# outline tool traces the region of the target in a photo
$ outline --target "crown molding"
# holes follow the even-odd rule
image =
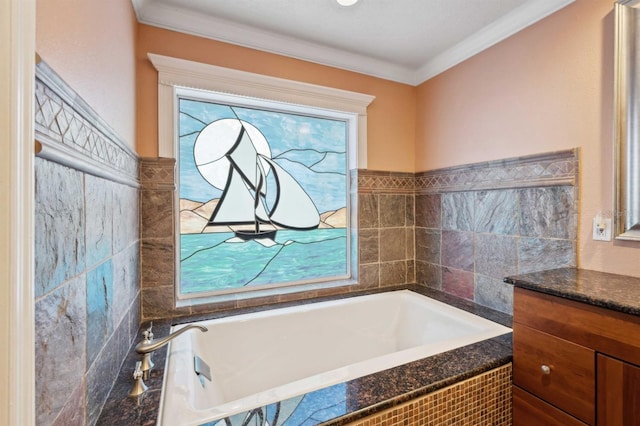
[[[421,67],[417,72],[414,84],[419,84],[439,74],[507,38],[542,19],[574,2],[576,0],[539,0],[534,2],[529,2],[507,14],[431,60]]]
[[[139,22],[145,24],[196,36],[207,38],[232,44],[329,66],[398,82],[410,84],[414,76],[414,70],[366,56],[345,51],[258,29],[253,27],[230,22],[219,18],[204,15],[191,11],[172,8],[163,4],[141,0],[134,0],[134,5]]]
[[[132,0],[138,21],[144,24],[215,40],[346,70],[410,85],[416,86],[503,40],[532,24],[574,2],[576,0],[533,0],[514,10],[416,69],[403,66],[374,58],[289,37],[186,10],[179,9],[160,3],[147,0]]]

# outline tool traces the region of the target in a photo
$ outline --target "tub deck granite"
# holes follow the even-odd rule
[[[507,277],[503,281],[518,287],[535,291],[620,312],[640,316],[640,278],[597,271],[567,267]]]
[[[396,367],[348,381],[341,392],[332,392],[330,387],[313,392],[322,392],[322,398],[330,398],[335,394],[344,403],[346,389],[348,402],[337,416],[330,418],[315,418],[317,422],[329,425],[343,425],[379,411],[384,410],[511,362],[512,358],[511,333],[469,345]],[[150,389],[138,399],[127,396],[132,384],[133,367],[140,356],[132,349],[124,363],[98,421],[97,425],[155,425],[159,411],[167,346],[153,353],[155,366],[149,379],[145,382]],[[438,291],[420,286],[403,286],[383,290],[388,291],[409,289],[509,327],[513,326],[511,316]],[[172,325],[252,312],[259,310],[289,306],[301,303],[295,302],[229,312],[154,321],[154,332],[156,336],[166,336]],[[301,302],[307,303],[354,296],[355,295],[329,297]],[[374,293],[368,290],[361,295]],[[141,331],[148,325],[142,324]]]

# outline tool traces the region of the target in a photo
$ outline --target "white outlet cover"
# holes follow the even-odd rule
[[[603,218],[599,220],[604,226],[604,228],[601,232],[598,228],[598,223],[596,217],[593,220],[593,240],[600,241],[611,241],[611,218]]]

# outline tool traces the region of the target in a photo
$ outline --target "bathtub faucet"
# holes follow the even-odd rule
[[[149,377],[150,372],[154,365],[151,356],[154,351],[160,348],[168,343],[176,337],[188,330],[195,328],[199,329],[204,332],[209,331],[206,327],[199,325],[193,324],[186,326],[178,331],[158,340],[154,341],[154,337],[152,331],[152,322],[150,326],[143,334],[144,338],[142,342],[138,343],[135,348],[136,352],[143,355],[143,358],[141,362],[141,366],[142,378],[146,381]]]
[[[140,354],[146,354],[151,353],[167,344],[172,340],[183,333],[191,329],[196,328],[204,332],[209,330],[204,326],[195,324],[191,324],[186,326],[175,332],[165,337],[158,340],[153,341],[149,341],[146,339],[135,347],[136,352]]]

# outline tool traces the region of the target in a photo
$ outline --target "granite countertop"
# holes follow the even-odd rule
[[[556,296],[634,315],[640,315],[640,278],[575,268],[560,268],[556,269],[519,275],[505,278],[504,281],[518,287],[536,291]]]
[[[512,358],[511,333],[426,358],[306,394],[305,397],[337,398],[334,405],[325,418],[314,418],[312,422],[323,422],[328,425],[343,425],[355,420],[442,388],[511,362]],[[150,378],[144,382],[150,387],[142,397],[132,398],[127,396],[132,384],[132,370],[139,357],[132,348],[125,362],[98,421],[97,425],[152,425],[156,423],[160,403],[163,372],[166,356],[166,346],[154,353],[153,360],[155,365]],[[409,289],[510,327],[512,323],[511,316],[435,290],[414,285],[382,290],[383,291]],[[171,320],[154,321],[154,333],[158,336],[168,335],[171,325],[181,323],[239,314],[270,308],[283,307],[291,303],[249,309],[237,310],[224,314],[219,313]],[[312,300],[317,301],[356,296],[351,294]],[[142,324],[141,331],[148,325]],[[336,410],[337,405],[344,407]],[[348,403],[344,405],[345,397]],[[369,291],[361,294],[373,293]]]

